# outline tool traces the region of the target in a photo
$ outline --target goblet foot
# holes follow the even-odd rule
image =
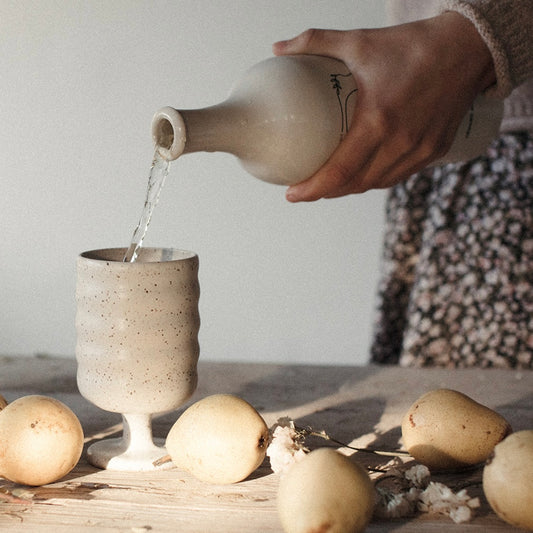
[[[87,459],[94,466],[104,469],[120,471],[148,471],[168,469],[174,467],[170,461],[157,466],[153,465],[157,460],[167,455],[166,449],[163,445],[165,439],[155,439],[151,446],[144,446],[142,449],[129,447],[129,443],[123,438],[113,438],[103,440],[91,445],[87,451]]]
[[[141,414],[123,414],[123,437],[107,439],[92,444],[87,450],[87,459],[92,465],[103,469],[123,471],[149,471],[173,468],[172,462],[154,465],[157,460],[167,455],[163,439],[152,439],[151,415]]]

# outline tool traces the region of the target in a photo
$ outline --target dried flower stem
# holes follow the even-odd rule
[[[358,452],[368,453],[382,456],[397,457],[410,457],[409,452],[399,451],[387,451],[368,448],[363,448],[351,446],[340,441],[332,437],[323,430],[317,431],[309,426],[305,428],[295,427],[296,431],[304,437],[307,436],[314,436],[328,440],[336,444]]]
[[[153,463],[154,467],[158,467],[169,462],[171,462],[171,457],[170,455],[166,455],[153,461]]]

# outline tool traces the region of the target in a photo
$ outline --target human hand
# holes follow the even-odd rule
[[[309,201],[364,192],[370,189],[389,187],[405,179],[445,154],[450,147],[458,127],[477,94],[496,81],[490,52],[472,24],[458,13],[447,12],[433,18],[381,29],[341,31],[331,30],[309,30],[290,40],[273,44],[273,52],[277,55],[306,54],[329,56],[343,61],[352,73],[358,89],[352,125],[346,136],[326,163],[311,178],[289,188],[286,195],[290,202]]]

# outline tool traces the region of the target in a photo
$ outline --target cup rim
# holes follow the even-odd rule
[[[142,265],[163,263],[176,262],[199,257],[193,251],[169,247],[141,247],[139,254],[139,259],[133,262],[124,262],[122,259],[127,251],[127,247],[111,247],[109,248],[102,248],[84,251],[79,254],[79,259],[89,260],[97,262],[109,262],[126,266]],[[150,254],[154,256],[161,253],[161,258],[157,260],[153,260],[143,261],[142,259],[145,254]]]

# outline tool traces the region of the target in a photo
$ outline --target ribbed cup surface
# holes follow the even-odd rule
[[[198,271],[198,257],[192,252],[167,249],[142,249],[138,260],[133,263],[122,263],[125,249],[109,249],[87,252],[78,256],[76,297],[77,303],[76,325],[77,335],[76,357],[78,364],[77,380],[80,392],[85,398],[104,410],[122,413],[160,413],[176,409],[191,396],[197,386],[197,363],[199,355],[198,333],[200,322],[198,307],[199,294]]]

